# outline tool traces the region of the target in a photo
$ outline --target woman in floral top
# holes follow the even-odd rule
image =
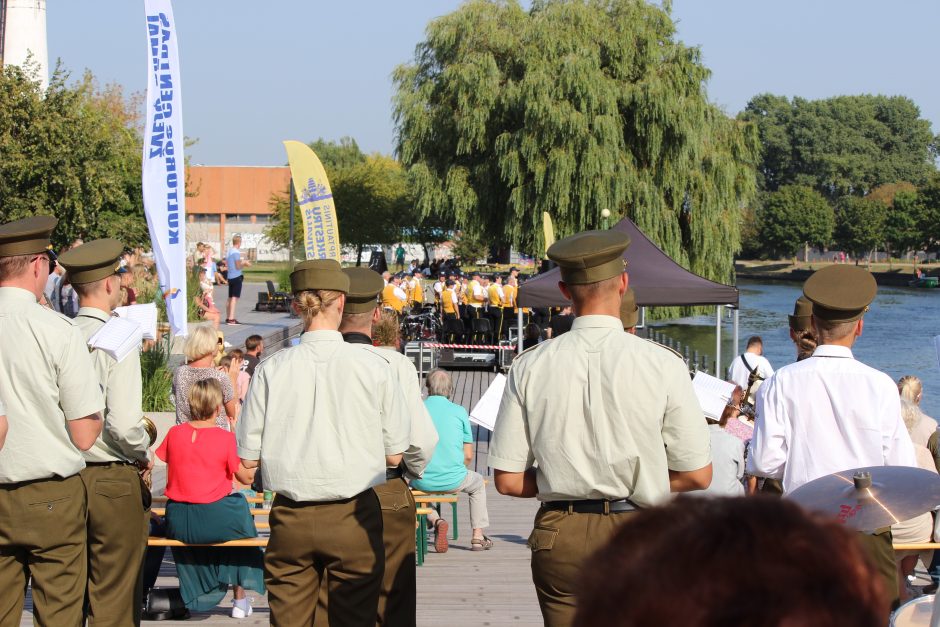
[[[222,409],[216,419],[216,424],[223,429],[232,430],[237,417],[237,406],[234,389],[234,382],[238,374],[237,368],[224,373],[216,369],[214,360],[218,350],[218,343],[223,341],[209,324],[196,326],[187,339],[183,350],[188,363],[177,368],[173,381],[177,425],[190,421],[189,390],[196,381],[215,378],[221,384],[223,391],[223,404]]]

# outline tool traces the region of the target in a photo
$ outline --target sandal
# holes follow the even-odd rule
[[[435,551],[438,553],[446,553],[449,547],[447,535],[448,535],[449,524],[442,517],[434,523],[435,545]]]
[[[491,539],[484,535],[483,538],[473,538],[471,541],[471,550],[476,551],[488,550],[493,547],[493,542]]]

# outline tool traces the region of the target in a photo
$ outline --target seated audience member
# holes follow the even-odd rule
[[[258,535],[244,495],[232,492],[233,477],[246,484],[252,483],[254,471],[245,468],[239,460],[234,434],[216,427],[216,417],[222,408],[222,386],[215,380],[207,379],[193,383],[189,393],[190,421],[171,428],[155,454],[167,463],[166,537],[190,544],[216,543]],[[188,610],[207,611],[218,605],[231,585],[234,589],[232,618],[246,618],[253,611],[245,593],[245,587],[264,594],[263,555],[259,547],[173,547],[179,577],[181,594]]]
[[[424,401],[438,434],[439,440],[433,456],[420,479],[411,482],[411,487],[428,492],[464,492],[468,494],[472,532],[471,549],[476,551],[490,549],[494,544],[482,531],[489,526],[484,480],[481,475],[468,469],[473,453],[473,439],[467,409],[448,400],[452,392],[452,379],[447,371],[435,368],[427,376],[428,398]],[[435,547],[438,552],[446,552],[448,524],[433,509],[428,519],[435,529]]]
[[[730,420],[738,422],[739,409],[729,404],[724,410],[719,421],[704,418],[709,425],[710,440],[712,459],[712,482],[706,490],[689,492],[688,495],[704,495],[713,497],[724,496],[732,497],[744,495],[745,443],[743,439],[728,430]],[[736,387],[734,399],[740,399],[743,393],[740,387]]]
[[[538,344],[541,340],[541,329],[536,323],[530,323],[524,328],[523,350],[526,350]]]
[[[217,418],[217,425],[225,429],[230,429],[237,417],[237,402],[235,396],[235,385],[237,381],[237,373],[230,370],[224,374],[215,368],[215,357],[219,350],[224,350],[224,339],[217,337],[217,332],[207,325],[197,325],[187,337],[183,349],[187,362],[175,370],[172,386],[174,395],[177,425],[190,420],[189,395],[191,386],[197,381],[205,379],[216,379],[222,387],[224,396],[222,409]]]
[[[200,295],[196,297],[196,302],[201,319],[211,322],[216,330],[219,326],[221,314],[214,303],[213,292],[213,284],[207,280],[206,270],[200,269]]]
[[[937,472],[934,457],[928,447],[930,436],[937,432],[937,422],[923,413],[918,406],[903,397],[903,387],[899,386],[902,392],[901,407],[903,420],[911,439],[919,467],[932,472]],[[912,518],[892,525],[892,539],[895,544],[916,543],[927,543],[932,541],[934,536],[934,522],[932,513],[928,512]],[[912,575],[919,557],[923,556],[924,564],[931,564],[932,552],[904,551],[895,551],[895,559],[898,569],[899,602],[903,603],[913,596],[908,576]]]
[[[627,517],[613,538],[589,560],[580,577],[575,627],[636,627],[650,625],[681,625],[685,627],[805,626],[822,627],[883,627],[886,601],[883,579],[869,562],[855,534],[834,521],[816,519],[789,501],[770,497],[698,499],[680,497],[666,506],[643,509]],[[683,582],[681,593],[667,594],[677,580]]]
[[[250,379],[249,375],[241,369],[243,360],[242,351],[235,349],[222,357],[217,367],[222,373],[227,375],[231,370],[237,373],[234,385],[236,398],[240,404],[243,404],[247,393]]]
[[[393,312],[383,312],[379,321],[373,324],[373,345],[400,350],[400,330],[398,318]]]
[[[256,367],[260,363],[264,348],[264,343],[261,335],[253,334],[248,337],[245,342],[245,348],[244,361],[241,368],[250,376],[253,376]]]

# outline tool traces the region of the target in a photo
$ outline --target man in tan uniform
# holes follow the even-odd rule
[[[88,499],[88,616],[90,624],[119,626],[139,624],[142,604],[142,566],[148,532],[148,515],[143,500],[144,495],[139,473],[152,465],[148,452],[150,440],[143,422],[140,353],[139,346],[120,362],[100,350],[92,351],[92,362],[105,399],[104,426],[102,434],[91,448],[84,453],[86,467],[81,473]],[[75,321],[87,340],[104,326],[117,306],[122,303],[120,258],[124,248],[118,240],[104,239],[90,242],[64,253],[59,259],[79,297],[80,308]]]
[[[386,483],[386,468],[398,466],[410,441],[411,419],[398,383],[384,358],[343,341],[339,328],[350,281],[335,260],[316,260],[300,263],[291,275],[295,311],[302,316],[305,329],[300,344],[272,355],[257,367],[237,429],[238,453],[246,467],[256,467],[260,459],[264,486],[277,493],[270,516],[271,536],[264,559],[272,625],[279,626],[312,625],[321,585],[328,585],[328,624],[356,627],[374,627],[385,562],[382,509],[373,487]]]
[[[662,348],[624,332],[618,313],[628,281],[622,256],[630,241],[626,235],[615,231],[587,231],[554,243],[547,254],[561,269],[560,291],[573,302],[577,317],[571,331],[522,353],[511,366],[490,446],[489,463],[495,470],[494,484],[499,492],[518,497],[536,497],[542,501],[528,543],[532,551],[532,573],[545,624],[551,627],[569,626],[574,616],[576,590],[583,561],[606,541],[629,512],[668,500],[669,493],[703,489],[711,483],[709,435],[684,362]]]
[[[395,350],[373,347],[371,338],[372,325],[382,319],[377,298],[383,287],[381,277],[371,269],[359,267],[343,269],[351,281],[339,331],[347,343],[354,344],[385,359],[400,388],[411,418],[411,430],[408,447],[403,454],[403,463],[398,466],[386,468],[386,482],[373,487],[382,507],[383,535],[385,550],[385,573],[379,600],[377,624],[406,627],[416,625],[415,503],[405,478],[419,478],[431,457],[438,440],[437,432],[422,400],[417,372],[411,360]],[[318,611],[317,624],[326,624]]]
[[[35,625],[82,625],[87,567],[86,546],[86,494],[79,473],[85,466],[81,451],[93,446],[102,429],[100,415],[104,402],[83,335],[75,322],[38,303],[52,266],[46,249],[57,219],[39,215],[0,226],[0,389],[10,428],[5,445],[0,454],[0,625],[19,625],[27,586],[31,579]]]

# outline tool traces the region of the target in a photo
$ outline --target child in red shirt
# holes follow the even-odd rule
[[[168,498],[166,511],[167,537],[191,544],[207,544],[258,536],[247,502],[241,494],[232,494],[233,477],[246,484],[252,483],[254,471],[244,468],[238,457],[234,434],[217,427],[215,421],[223,400],[221,384],[213,378],[195,382],[190,390],[191,420],[171,428],[155,455],[167,463],[168,482],[165,493]],[[233,618],[245,618],[253,613],[244,588],[266,593],[263,580],[263,556],[259,547],[218,548],[214,547],[173,547],[179,577],[181,593],[188,609],[205,612],[219,604],[231,584],[234,588]]]

